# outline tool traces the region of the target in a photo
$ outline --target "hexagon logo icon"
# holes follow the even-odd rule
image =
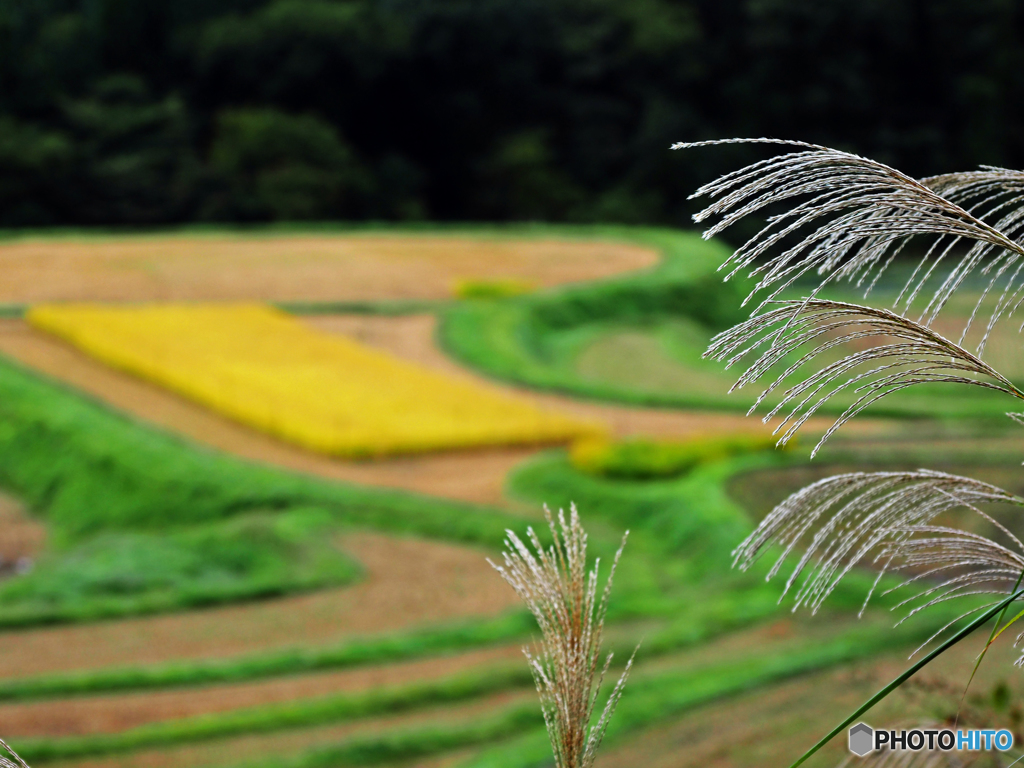
[[[848,734],[849,751],[859,757],[863,757],[873,750],[873,728],[862,722],[850,727]]]

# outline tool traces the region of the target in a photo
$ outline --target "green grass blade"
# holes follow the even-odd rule
[[[1024,609],[1011,619],[1000,629],[996,632],[990,643],[994,642],[1002,633],[1017,621],[1023,617],[1024,617]]]
[[[999,626],[1003,619],[1009,606],[1007,605],[1003,609],[994,623],[987,642],[983,650],[977,659],[958,705],[954,726],[958,723],[959,715],[964,701],[971,685],[981,664],[989,649],[996,639],[1005,629],[1011,625],[1024,614],[1024,611],[1018,614],[1000,630]],[[1024,572],[1023,570],[1011,592],[1019,588],[1022,580],[1024,580]]]
[[[796,768],[802,764],[865,712],[887,696],[904,682],[937,657],[998,614],[1015,600],[1024,595],[1024,588],[1016,591],[969,623],[890,682],[859,707],[790,766],[790,768]]]

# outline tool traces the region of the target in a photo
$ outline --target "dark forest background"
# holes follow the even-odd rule
[[[919,175],[991,164],[1024,167],[1024,4],[1005,0],[272,0],[0,0],[0,227],[310,219],[554,220],[684,223],[689,210],[684,198],[697,184],[764,151],[748,147],[669,153],[672,141],[762,135],[811,140],[867,154]]]

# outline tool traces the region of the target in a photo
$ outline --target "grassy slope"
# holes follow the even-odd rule
[[[591,229],[590,236],[617,239],[658,249],[664,258],[660,266],[654,270],[618,278],[500,300],[460,302],[442,312],[441,342],[452,355],[492,375],[537,387],[566,391],[583,396],[641,404],[693,406],[704,404],[700,398],[666,398],[581,379],[574,372],[570,353],[580,340],[571,338],[591,323],[640,323],[655,310],[662,314],[674,306],[684,306],[703,295],[691,286],[710,287],[709,277],[725,255],[721,245],[703,242],[698,236],[671,231],[620,227],[604,227]],[[716,295],[706,308],[715,313],[722,307]],[[658,290],[659,306],[652,306],[651,294]],[[733,300],[741,298],[739,292],[729,291]]]
[[[132,420],[12,364],[0,360],[0,485],[20,496],[49,525],[52,547],[29,576],[0,584],[0,626],[128,614],[278,593],[352,580],[358,569],[326,541],[325,530],[349,524],[498,546],[506,528],[518,520],[498,511],[404,493],[333,483],[248,463],[183,441]]]
[[[590,475],[574,468],[564,451],[550,451],[520,466],[509,479],[509,492],[521,499],[565,506],[571,500],[612,530],[630,529],[630,550],[634,560],[658,564],[648,576],[659,581],[658,589],[648,589],[646,581],[630,572],[629,557],[621,565],[626,582],[618,586],[619,606],[615,615],[629,614],[642,604],[644,614],[691,618],[711,610],[727,626],[737,626],[751,619],[767,617],[777,611],[781,582],[765,583],[769,563],[761,560],[747,574],[730,569],[733,548],[752,530],[748,514],[726,493],[728,479],[751,470],[799,465],[802,461],[794,455],[767,451],[702,464],[678,477],[643,482]],[[842,581],[828,601],[833,608],[858,611],[874,577],[855,572]],[[896,604],[898,596],[875,598],[874,605],[884,608]]]
[[[684,477],[650,483],[595,478],[575,472],[562,455],[553,452],[527,465],[513,478],[512,489],[524,498],[559,492],[580,498],[600,524],[619,527],[627,517],[635,531],[629,547],[641,546],[645,560],[682,567],[661,570],[663,598],[671,600],[673,620],[645,637],[641,657],[644,664],[663,654],[774,612],[778,586],[731,576],[723,565],[726,550],[750,525],[722,490],[722,481],[744,468],[778,464],[786,459],[765,453],[706,465]],[[366,695],[344,695],[313,701],[263,707],[142,727],[122,734],[20,744],[36,761],[94,755],[340,721],[456,701],[527,684],[524,668],[498,668],[471,676],[459,676],[427,685],[410,685]],[[611,740],[623,738],[692,707],[792,677],[919,642],[949,618],[949,612],[934,612],[893,634],[889,619],[875,619],[823,642],[797,638],[792,649],[739,662],[694,669],[666,669],[644,676],[642,665],[611,731]],[[387,733],[273,761],[303,766],[355,761],[359,764],[419,756],[515,737],[517,748],[482,752],[471,764],[520,766],[543,760],[547,745],[534,708],[515,705],[500,715],[423,730]],[[644,594],[616,592],[617,617],[658,615],[666,605],[642,604]],[[833,606],[858,607],[867,579],[854,576],[838,594]],[[628,581],[636,591],[638,579]]]
[[[584,397],[651,406],[746,410],[755,395],[727,395],[735,375],[700,357],[712,333],[744,319],[748,311],[739,308],[748,286],[741,280],[723,284],[716,270],[730,252],[722,243],[703,241],[696,233],[662,229],[623,227],[594,227],[588,236],[610,238],[659,249],[663,262],[654,269],[617,278],[499,300],[458,302],[442,309],[441,343],[452,355],[490,375],[538,388],[561,391]],[[891,396],[870,409],[872,415],[1002,418],[1008,406],[1007,399],[991,392],[959,388],[956,398],[949,398],[950,388],[937,385]],[[828,413],[840,412],[853,398],[841,396],[821,410]]]

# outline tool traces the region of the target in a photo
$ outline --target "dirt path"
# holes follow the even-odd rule
[[[46,525],[40,520],[30,515],[19,500],[4,493],[0,493],[0,576],[6,575],[17,568],[19,559],[34,557],[46,542]]]
[[[334,644],[358,636],[409,629],[473,617],[492,616],[518,605],[518,599],[487,563],[484,553],[468,547],[365,533],[346,536],[342,544],[366,567],[366,579],[355,586],[278,599],[187,612],[117,621],[13,631],[0,634],[0,678],[21,677],[44,673],[166,662],[174,660],[227,657],[271,650]]]
[[[505,476],[515,466],[536,452],[534,448],[505,448],[404,457],[368,462],[344,461],[308,452],[229,420],[161,388],[97,362],[64,343],[35,330],[20,320],[0,320],[0,352],[129,414],[196,441],[248,459],[337,480],[402,489],[466,501],[495,504],[505,503],[502,492]],[[713,433],[766,431],[759,421],[739,414],[659,410],[581,401],[562,395],[536,392],[483,378],[450,361],[433,343],[435,320],[431,315],[389,317],[345,315],[309,318],[308,323],[324,331],[345,333],[408,360],[504,391],[532,398],[541,405],[608,425],[618,435],[642,434],[681,438]],[[849,431],[871,432],[879,427],[866,420],[850,426]],[[830,421],[819,419],[808,423],[806,431],[823,430]]]
[[[435,342],[437,320],[433,315],[421,314],[392,317],[361,315],[327,315],[304,318],[308,324],[321,330],[343,334],[392,353],[396,356],[442,372],[533,399],[540,405],[606,424],[616,436],[643,435],[681,439],[733,432],[769,434],[770,428],[762,424],[758,418],[746,416],[740,412],[658,409],[576,399],[568,395],[538,391],[484,377],[454,361],[438,348]],[[849,425],[847,433],[873,434],[884,427],[881,423],[865,420]],[[834,420],[829,418],[812,418],[804,426],[804,433],[809,435],[823,432]]]
[[[466,235],[378,234],[241,236],[224,234],[107,238],[29,239],[0,242],[0,303],[36,303],[46,301],[153,301],[188,300],[343,301],[391,299],[441,299],[450,297],[456,280],[516,278],[541,286],[596,279],[651,266],[660,258],[653,249],[609,242],[519,238],[509,239]]]

